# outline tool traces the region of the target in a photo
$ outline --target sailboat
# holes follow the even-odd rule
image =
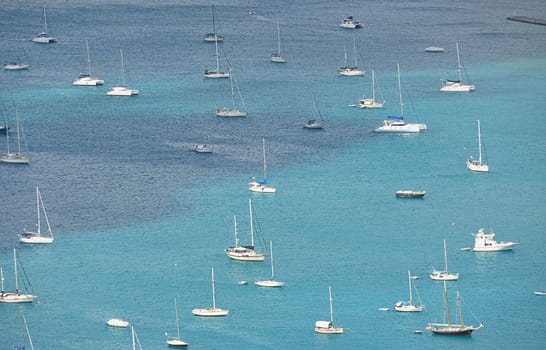
[[[192,310],[192,314],[196,316],[211,317],[225,316],[229,314],[229,310],[218,308],[216,307],[215,294],[214,274],[214,270],[215,269],[211,268],[212,282],[212,300],[213,306],[210,308],[196,308]]]
[[[43,10],[44,24],[44,31],[40,33],[32,39],[32,42],[39,43],[56,43],[57,39],[56,38],[49,35],[48,30],[47,21],[46,10],[44,6]]]
[[[3,69],[6,70],[25,70],[29,68],[29,65],[21,62],[21,61],[20,57],[17,57],[17,60],[13,61],[9,61],[4,64]]]
[[[263,147],[263,169],[264,175],[263,180],[257,180],[253,179],[248,185],[250,191],[254,192],[263,193],[274,193],[276,192],[276,188],[267,185],[267,172],[265,150],[265,139],[264,137],[262,141]]]
[[[14,247],[13,252],[14,269],[15,283],[15,290],[10,292],[10,291],[6,292],[4,289],[4,278],[3,271],[0,267],[0,279],[1,285],[0,298],[0,302],[5,303],[28,303],[33,302],[36,296],[29,294],[21,294],[19,289],[18,274],[17,259],[16,254],[16,250]]]
[[[205,42],[219,42],[223,41],[223,36],[218,34],[217,34],[216,30],[215,19],[215,9],[213,4],[212,7],[212,15],[213,31],[210,33],[206,33],[204,37]]]
[[[121,86],[116,86],[111,88],[107,93],[107,95],[112,96],[128,96],[137,95],[139,94],[139,90],[132,89],[128,89],[125,85],[126,85],[125,78],[124,62],[122,49],[120,49],[121,65]]]
[[[280,26],[279,17],[277,16],[277,34],[278,49],[276,53],[272,53],[271,56],[271,60],[272,62],[281,63],[286,63],[286,59],[284,55],[282,55],[281,50],[280,30]]]
[[[7,151],[1,155],[0,161],[7,163],[20,164],[27,164],[30,162],[30,158],[21,152],[21,144],[20,140],[21,138],[22,130],[20,131],[18,112],[16,109],[16,119],[17,141],[17,152],[14,153],[10,151],[9,131],[6,130]],[[23,136],[24,138],[24,133]]]
[[[372,97],[370,98],[363,98],[359,100],[359,108],[365,108],[374,109],[383,108],[385,103],[385,101],[381,102],[377,102],[375,99],[375,76],[373,68],[372,70]]]
[[[218,41],[215,41],[215,46],[216,64],[216,68],[214,69],[206,69],[204,73],[205,78],[226,78],[230,77],[230,72],[225,72],[220,70],[219,58]]]
[[[257,280],[253,282],[258,286],[265,287],[283,287],[285,284],[285,282],[277,281],[275,279],[274,267],[273,256],[272,246],[272,242],[270,239],[270,251],[271,273],[271,278],[267,279]]]
[[[21,243],[38,244],[48,244],[53,243],[54,239],[53,235],[47,215],[40,191],[38,187],[36,187],[36,199],[37,221],[37,228],[36,232],[29,231],[25,229],[23,233],[19,235],[19,240]],[[43,213],[44,218],[47,225],[47,235],[41,235],[41,217],[40,213]]]
[[[187,347],[188,343],[185,342],[180,339],[179,319],[178,310],[176,299],[175,297],[174,299],[174,303],[176,319],[177,334],[176,338],[175,336],[169,336],[168,333],[164,333],[167,337],[166,344],[172,347]]]
[[[343,76],[361,76],[365,75],[366,71],[364,70],[358,69],[357,64],[356,44],[356,40],[353,36],[353,45],[354,67],[350,67],[348,66],[347,57],[347,51],[345,45],[344,46],[344,50],[345,66],[343,67],[338,68],[338,73]]]
[[[102,85],[104,84],[104,80],[100,79],[98,76],[94,77],[92,77],[91,63],[91,59],[88,39],[86,42],[87,56],[88,69],[88,73],[80,73],[79,77],[73,83],[73,85],[80,86],[93,86]]]
[[[433,280],[438,280],[449,281],[458,280],[459,276],[459,273],[454,274],[450,274],[448,271],[447,253],[446,246],[446,240],[443,241],[444,245],[444,254],[445,268],[443,271],[435,270],[433,267],[431,273],[428,277]]]
[[[330,320],[328,321],[316,321],[315,324],[315,332],[323,334],[342,334],[345,330],[341,327],[334,327],[332,299],[331,288],[329,285],[329,296],[330,316]]]
[[[315,98],[313,98],[314,105],[319,115],[319,121],[315,118],[308,119],[308,120],[304,122],[304,128],[309,129],[323,129],[323,122],[322,115],[319,109]]]
[[[441,323],[429,323],[426,329],[429,330],[435,334],[444,335],[471,335],[473,331],[478,330],[484,327],[482,323],[477,327],[471,325],[469,326],[464,324],[462,313],[461,300],[459,292],[457,292],[457,307],[459,315],[459,319],[460,323],[456,324],[451,323],[451,319],[448,301],[448,297],[446,284],[444,280],[444,286],[445,306],[447,319],[447,323],[439,324]]]
[[[216,115],[220,117],[247,117],[247,112],[237,109],[235,101],[235,93],[234,86],[236,87],[239,97],[244,108],[246,109],[242,95],[236,80],[235,76],[230,68],[228,75],[230,79],[232,105],[232,108],[228,107],[218,108],[216,111]]]
[[[374,128],[374,132],[389,133],[418,133],[427,129],[426,124],[421,124],[405,123],[403,115],[403,105],[401,84],[400,75],[400,69],[399,64],[397,64],[398,80],[399,97],[400,105],[400,116],[387,116],[387,119],[383,121],[383,125],[375,129]]]
[[[487,160],[484,164],[482,157],[482,153],[484,153],[484,148],[481,139],[481,133],[480,120],[477,121],[478,129],[478,142],[479,158],[476,160],[472,158],[472,156],[467,160],[466,165],[469,170],[477,172],[487,172],[489,171],[489,167],[487,163]]]
[[[470,92],[475,90],[475,85],[468,84],[464,84],[462,81],[461,71],[463,67],[460,62],[459,48],[458,43],[456,43],[457,61],[457,68],[458,80],[451,80],[447,79],[443,80],[442,79],[443,85],[440,89],[440,91],[445,92]]]
[[[228,257],[234,260],[243,261],[261,262],[265,260],[266,254],[264,253],[259,253],[255,251],[254,242],[254,233],[253,216],[252,203],[249,197],[249,217],[250,225],[251,245],[240,246],[237,231],[237,225],[236,216],[233,217],[234,221],[234,229],[235,245],[227,248],[225,250]]]
[[[420,302],[418,306],[413,304],[412,289],[412,283],[417,293],[417,290],[413,279],[411,273],[408,269],[408,274],[409,296],[409,300],[407,301],[398,301],[394,306],[394,310],[400,312],[420,312],[424,310],[425,306]]]

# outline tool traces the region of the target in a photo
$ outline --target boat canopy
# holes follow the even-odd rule
[[[390,115],[386,117],[389,119],[403,120],[405,118],[402,116],[390,116]]]
[[[452,83],[461,83],[461,81],[459,80],[454,80],[446,79],[447,82]]]
[[[332,322],[328,321],[316,321],[315,323],[315,327],[318,328],[328,328],[332,327]]]

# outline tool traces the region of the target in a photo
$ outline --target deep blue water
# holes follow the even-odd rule
[[[182,337],[195,349],[252,349],[463,348],[542,348],[546,338],[546,299],[533,296],[535,290],[546,289],[545,254],[546,133],[544,113],[546,109],[546,27],[507,21],[506,15],[523,15],[546,18],[546,6],[540,1],[483,1],[478,3],[410,1],[361,2],[341,1],[215,2],[218,24],[226,40],[220,45],[234,67],[250,115],[245,119],[227,120],[214,117],[214,109],[230,103],[229,81],[205,81],[202,70],[215,66],[214,47],[201,39],[212,28],[210,3],[183,1],[45,1],[3,2],[0,14],[0,60],[7,61],[19,56],[32,67],[26,72],[0,72],[0,103],[5,121],[13,125],[17,108],[31,162],[29,166],[0,165],[0,263],[6,273],[6,290],[13,287],[12,250],[15,246],[38,300],[34,305],[0,305],[0,349],[9,349],[21,340],[20,310],[24,310],[36,349],[130,348],[130,332],[106,327],[105,318],[122,317],[133,322],[144,349],[164,347],[164,331],[175,332],[173,298],[178,297]],[[279,189],[276,195],[251,195],[264,242],[273,239],[276,275],[288,285],[280,291],[240,285],[235,282],[269,276],[269,265],[230,262],[222,250],[233,242],[232,217],[237,214],[241,240],[248,239],[247,180],[262,174],[261,138],[266,138],[269,180]],[[447,284],[452,307],[458,289],[467,305],[463,309],[467,323],[484,322],[485,328],[464,339],[411,333],[443,318],[443,286],[425,278],[431,266],[443,266],[442,240],[447,239],[450,270],[461,273],[461,280]],[[343,62],[343,45],[351,47],[354,34],[361,68],[376,70],[377,90],[388,102],[384,110],[364,110],[348,107],[370,91],[370,77],[340,78],[334,72]],[[34,190],[39,185],[57,239],[52,246],[19,246],[16,234],[35,223]],[[396,64],[400,63],[406,119],[427,123],[427,133],[408,136],[372,134],[386,115],[399,113]],[[472,245],[471,233],[482,227],[495,229],[499,240],[520,242],[512,253],[478,254],[459,250]],[[455,41],[460,45],[462,62],[477,90],[470,94],[443,94],[438,91],[444,73],[455,74]],[[422,277],[415,283],[427,310],[416,315],[377,311],[407,296],[407,269]],[[477,155],[476,123],[480,118],[491,171],[487,174],[470,174],[463,163],[470,154]],[[85,40],[89,40],[94,64],[106,83],[103,87],[73,87],[72,82],[86,67]],[[202,319],[191,316],[191,308],[211,306],[210,268],[215,267],[217,306],[232,310],[224,319]],[[313,321],[328,318],[328,285],[332,287],[336,323],[347,330],[343,336],[315,335]],[[124,50],[127,86],[141,90],[136,98],[111,98],[104,93],[119,82],[119,48]],[[49,28],[60,43],[43,46],[28,41],[42,26],[42,7],[46,5]],[[276,48],[276,15],[280,17],[282,44],[289,63],[277,66],[268,60]],[[326,122],[325,131],[303,130],[302,121],[315,114],[314,96]],[[336,27],[351,8],[365,28],[349,32]],[[393,193],[402,187],[427,190],[424,200],[397,200]],[[213,155],[194,154],[189,148],[204,141],[213,147]],[[423,48],[433,45],[447,48],[444,54],[426,54]],[[5,136],[0,136],[0,150],[5,148]]]

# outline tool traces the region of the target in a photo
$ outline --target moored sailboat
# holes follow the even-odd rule
[[[121,85],[119,86],[112,87],[107,93],[107,95],[112,96],[130,96],[137,95],[139,94],[139,90],[134,89],[130,89],[126,87],[125,76],[124,62],[123,53],[122,49],[120,49],[121,67]]]
[[[220,117],[227,117],[225,118],[234,117],[247,117],[247,112],[243,110],[238,109],[235,100],[235,88],[237,89],[238,95],[241,102],[242,106],[246,109],[244,101],[235,76],[230,68],[228,75],[230,79],[231,93],[232,107],[228,107],[218,108],[216,111],[216,115]]]
[[[225,316],[229,314],[229,310],[218,308],[216,306],[215,291],[214,268],[211,268],[212,294],[212,307],[206,308],[196,308],[192,310],[192,314],[196,316],[209,317],[214,317]]]
[[[220,70],[219,55],[218,45],[218,41],[214,41],[215,43],[216,68],[214,69],[206,69],[204,73],[204,77],[207,78],[226,78],[230,77],[230,73],[229,72],[225,72]]]
[[[445,92],[470,92],[475,90],[475,85],[467,84],[462,82],[462,76],[461,71],[463,67],[460,62],[459,48],[458,43],[456,43],[457,61],[457,72],[458,80],[442,79],[443,85],[440,89],[440,91]]]
[[[372,97],[370,98],[363,98],[359,100],[359,108],[365,108],[374,109],[383,108],[385,103],[385,101],[381,102],[376,101],[375,98],[375,74],[373,68],[372,70]]]
[[[235,245],[227,248],[225,250],[228,257],[234,260],[242,261],[261,262],[265,261],[266,253],[260,253],[255,251],[254,240],[254,231],[252,203],[249,197],[249,215],[250,229],[251,241],[249,245],[240,246],[237,231],[237,225],[236,216],[234,216],[234,229]]]
[[[473,159],[472,156],[467,160],[466,165],[469,170],[477,172],[489,172],[489,167],[487,163],[487,158],[485,154],[481,153],[485,153],[481,138],[481,131],[480,120],[477,121],[478,129],[478,144],[479,156],[477,160]],[[483,161],[483,157],[486,157],[486,162]]]
[[[270,239],[270,252],[271,274],[271,278],[258,280],[254,281],[254,282],[257,286],[264,287],[283,287],[285,284],[285,282],[275,280],[275,275],[273,257],[272,242]]]
[[[267,184],[267,171],[265,151],[265,138],[263,138],[262,140],[263,166],[263,171],[264,175],[263,180],[259,180],[253,179],[248,185],[250,191],[260,193],[275,193],[277,189],[268,185]]]
[[[408,269],[408,274],[409,296],[409,300],[407,301],[399,300],[394,306],[394,310],[400,312],[420,312],[424,310],[425,306],[424,306],[419,299],[419,305],[414,305],[413,300],[412,290],[414,287],[417,293],[417,288],[416,288],[414,280],[413,281],[411,273]]]
[[[347,50],[344,44],[344,52],[345,66],[338,68],[338,73],[343,76],[361,76],[365,75],[366,71],[358,68],[357,66],[357,62],[356,43],[354,36],[353,39],[353,52],[354,66],[352,67],[348,66],[347,54]]]
[[[24,134],[21,129],[19,123],[18,111],[16,109],[16,119],[17,141],[17,152],[11,152],[10,147],[9,130],[6,125],[6,138],[7,148],[6,152],[1,154],[0,161],[5,163],[20,164],[28,164],[30,161],[30,157],[21,152],[21,134],[24,140]]]
[[[204,41],[209,42],[219,42],[223,41],[223,36],[218,34],[216,30],[215,15],[215,8],[213,4],[212,7],[212,20],[213,28],[212,32],[204,34]]]
[[[277,38],[278,48],[277,52],[271,54],[271,60],[272,62],[281,63],[286,63],[286,58],[281,52],[281,47],[280,28],[280,24],[278,16],[277,17]]]
[[[47,44],[52,43],[56,43],[57,39],[56,38],[49,35],[48,30],[47,20],[46,11],[45,7],[43,8],[44,26],[44,31],[39,33],[39,34],[32,39],[32,42],[39,43]]]
[[[52,231],[45,208],[41,194],[38,187],[36,187],[36,205],[37,217],[36,232],[30,231],[24,229],[23,233],[19,235],[19,240],[21,243],[36,244],[48,244],[53,243],[54,239]],[[47,225],[47,231],[46,235],[42,235],[41,228],[41,213],[43,213],[44,218]]]
[[[187,347],[188,343],[185,342],[180,339],[180,333],[179,320],[178,309],[177,305],[176,298],[174,298],[174,303],[176,319],[177,336],[169,336],[168,333],[164,333],[167,337],[166,344],[172,347]]]
[[[433,268],[429,276],[430,279],[434,280],[451,281],[458,280],[459,276],[459,273],[453,274],[448,272],[447,252],[446,247],[446,240],[443,241],[444,245],[444,255],[445,269],[441,271]]]
[[[101,79],[97,76],[99,75],[92,77],[91,59],[89,45],[89,41],[87,39],[86,44],[87,54],[88,72],[89,73],[80,73],[79,77],[73,82],[73,85],[78,86],[92,86],[103,85],[105,81]]]
[[[13,252],[14,271],[15,281],[15,291],[4,291],[4,278],[3,271],[0,266],[0,281],[1,285],[0,298],[0,302],[5,303],[28,303],[33,302],[34,298],[38,298],[34,295],[21,293],[19,288],[18,273],[18,268],[17,261],[16,250],[14,247]]]
[[[315,332],[323,334],[342,334],[345,330],[341,327],[335,327],[334,325],[333,314],[333,306],[332,302],[333,302],[331,290],[331,288],[329,285],[329,298],[330,316],[330,320],[328,321],[316,321],[315,324]]]

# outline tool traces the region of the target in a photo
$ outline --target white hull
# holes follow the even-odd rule
[[[105,81],[97,78],[85,77],[81,77],[83,78],[78,79],[73,82],[73,85],[78,86],[92,86],[103,85]]]
[[[467,159],[466,165],[469,170],[477,172],[489,172],[489,166],[486,164],[481,164],[480,162],[469,159],[468,161]]]
[[[203,144],[198,144],[200,145],[195,145],[192,150],[197,153],[212,153],[212,151],[208,146]]]
[[[239,253],[227,251],[226,253],[228,257],[234,260],[243,261],[261,262],[265,261],[266,254],[253,252],[253,253],[247,252],[249,253]]]
[[[445,92],[468,92],[475,91],[475,87],[474,85],[470,85],[459,83],[447,82],[440,90],[440,91]]]
[[[340,327],[330,327],[326,328],[320,327],[315,327],[315,332],[322,334],[342,334],[344,333],[344,329]]]
[[[166,341],[166,343],[167,345],[173,347],[187,347],[188,345],[189,344],[181,340],[177,339],[170,339]]]
[[[458,280],[459,278],[459,273],[455,274],[451,274],[441,271],[436,271],[434,270],[429,276],[430,279],[440,281],[451,281]]]
[[[29,68],[29,66],[28,64],[12,63],[8,63],[4,65],[4,70],[24,70]]]
[[[0,302],[5,303],[31,303],[36,297],[36,296],[28,294],[22,294],[11,292],[2,292],[4,293],[0,293]]]
[[[390,123],[386,120],[383,125],[375,129],[374,128],[374,132],[383,133],[418,133],[427,129],[426,124],[416,124],[394,123]]]
[[[361,76],[365,75],[366,71],[358,69],[359,68],[349,68],[343,67],[345,68],[340,68],[338,69],[338,73],[343,76]]]
[[[113,327],[123,328],[127,328],[130,324],[129,322],[121,319],[115,318],[110,318],[112,319],[108,319],[106,323],[107,323],[108,326]]]
[[[338,26],[345,29],[353,29],[362,28],[362,26],[361,25],[357,25],[353,23],[343,23]]]
[[[107,93],[108,96],[128,96],[137,95],[139,94],[139,90],[129,89],[125,87],[112,87]]]
[[[323,129],[322,123],[314,121],[310,121],[305,123],[304,124],[304,128],[311,129]]]
[[[27,164],[30,162],[30,158],[19,154],[13,153],[5,153],[1,155],[0,161],[1,161],[5,163],[20,164]]]
[[[425,51],[428,52],[445,52],[445,49],[441,47],[436,47],[433,46],[425,48]]]
[[[476,252],[490,252],[505,251],[512,250],[517,243],[513,242],[497,242],[495,239],[495,234],[492,232],[488,234],[485,234],[483,229],[479,229],[478,233],[474,234],[475,238],[474,246],[472,250]]]
[[[424,306],[406,305],[398,305],[400,302],[395,305],[394,310],[398,312],[420,312],[424,310]]]
[[[229,310],[227,310],[216,308],[197,308],[192,310],[192,314],[196,316],[209,317],[216,317],[225,316],[229,314]]]
[[[45,36],[37,36],[32,39],[32,42],[36,43],[47,44],[52,43],[56,43],[57,41],[57,39],[53,37]]]
[[[285,284],[285,282],[278,281],[272,280],[260,280],[258,281],[254,281],[255,285],[262,287],[271,287],[269,288],[283,287]]]
[[[204,77],[207,78],[229,78],[230,75],[229,72],[225,72],[210,70],[206,70],[204,74]]]
[[[281,63],[286,63],[286,58],[284,56],[277,54],[272,54],[271,56],[271,60],[272,62]]]
[[[507,251],[512,250],[516,244],[517,243],[508,242],[510,243],[499,242],[501,243],[497,243],[497,245],[493,247],[473,248],[472,250],[476,252],[490,252]]]
[[[207,33],[209,34],[205,34],[204,39],[205,42],[222,42],[223,40],[223,36],[217,34],[211,33]]]
[[[216,115],[220,117],[245,117],[247,116],[247,112],[241,111],[237,109],[227,108],[216,109]]]
[[[29,244],[50,244],[54,242],[54,238],[52,237],[45,237],[34,234],[21,234],[19,238],[19,242]]]
[[[359,102],[359,108],[364,108],[375,109],[382,108],[384,107],[384,103],[377,102],[373,99],[361,99]]]
[[[263,185],[257,182],[252,182],[250,183],[249,184],[249,190],[253,192],[262,193],[276,193],[276,188]]]

